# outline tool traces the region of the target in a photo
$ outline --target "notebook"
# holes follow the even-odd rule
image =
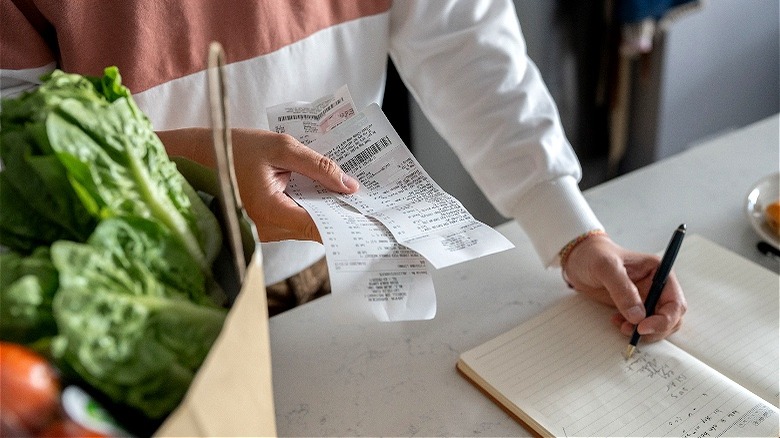
[[[697,235],[689,235],[683,243],[674,269],[684,291],[689,307],[681,329],[666,340],[653,343],[640,342],[637,350],[629,360],[623,356],[628,340],[608,322],[614,309],[576,295],[567,297],[527,322],[461,355],[457,364],[458,370],[522,423],[539,434],[556,436],[780,436],[779,391],[778,387],[780,330],[778,300],[780,281],[778,275]]]

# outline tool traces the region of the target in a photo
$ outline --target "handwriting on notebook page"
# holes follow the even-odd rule
[[[665,391],[668,396],[673,399],[679,398],[688,393],[691,389],[690,385],[686,385],[690,378],[685,374],[676,372],[669,363],[661,362],[656,358],[651,358],[644,354],[639,349],[632,358],[626,364],[625,370],[628,372],[634,372],[652,379],[661,379],[666,383]]]
[[[683,437],[721,436],[728,431],[736,432],[744,428],[758,427],[772,415],[772,410],[766,403],[749,404],[744,407],[727,409],[729,400],[722,397],[714,399],[709,392],[694,393],[695,400],[673,415],[666,423],[670,428],[667,432]],[[679,373],[673,369],[674,365],[640,352],[625,365],[625,371],[652,380],[659,380],[665,383],[665,390],[666,396],[672,399],[679,399],[692,392],[694,388],[691,384],[690,379],[685,373]]]
[[[689,357],[669,343],[664,342],[644,346],[630,361],[594,361],[592,357],[583,356],[578,368],[587,370],[579,375],[578,381],[591,389],[570,405],[578,407],[564,414],[567,434],[601,436],[623,435],[656,436],[716,436],[723,433],[739,435],[762,426],[763,421],[777,414],[770,406],[751,394],[747,394],[737,385],[727,381],[721,375]],[[558,415],[567,408],[566,404],[555,406],[549,404],[546,415]],[[548,394],[559,400],[570,397],[561,393],[571,390],[562,386],[557,394]]]
[[[574,297],[559,304],[533,320],[464,355],[472,369],[523,412],[537,421],[549,433],[562,436],[705,436],[717,434],[756,436],[775,433],[778,416],[775,408],[668,341],[643,344],[629,361],[621,355],[626,339],[610,329],[608,319],[612,310],[580,298]]]

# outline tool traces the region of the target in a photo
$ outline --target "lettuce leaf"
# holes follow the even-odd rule
[[[29,256],[22,256],[16,253],[8,252],[0,254],[0,339],[16,343],[29,344],[56,335],[57,329],[52,310],[52,301],[58,286],[58,274],[50,259],[48,247],[40,247]]]
[[[196,263],[167,230],[156,222],[137,217],[111,219],[101,222],[87,243],[57,241],[51,247],[52,262],[59,272],[59,288],[52,305],[59,332],[54,342],[54,355],[86,381],[116,402],[141,411],[150,418],[159,418],[167,414],[178,405],[196,372],[222,328],[227,311],[212,304],[197,279],[187,279],[185,274],[198,272]]]
[[[70,230],[72,235],[64,237],[81,242],[98,220],[118,216],[137,216],[156,219],[170,229],[207,276],[221,245],[221,236],[216,218],[211,214],[168,157],[148,118],[137,107],[115,67],[108,67],[101,79],[55,71],[50,74],[39,88],[16,99],[3,100],[0,115],[0,154],[11,184],[1,184],[0,191],[8,187],[3,199],[11,197],[13,190],[24,191],[20,175],[29,174],[32,165],[27,157],[36,157],[39,179],[45,182],[36,186],[38,201],[29,205],[41,216],[54,221],[62,230]],[[31,224],[29,233],[13,233],[12,236],[27,235],[36,236],[46,226]],[[55,208],[44,208],[46,199],[59,201]],[[6,217],[0,214],[0,229],[5,229]],[[74,197],[81,202],[70,202]],[[4,245],[14,244],[3,240]]]
[[[32,128],[25,131],[20,130],[10,131],[4,129],[0,130],[0,156],[6,168],[0,174],[0,203],[3,207],[0,211],[0,244],[26,254],[38,247],[60,239],[84,241],[95,227],[97,220],[86,211],[69,182],[66,171],[57,158],[49,152],[48,156],[43,150],[50,150],[47,143],[43,149],[31,136]]]
[[[166,416],[180,401],[194,375],[221,330],[227,311],[217,305],[224,297],[212,277],[211,266],[221,247],[221,232],[216,218],[168,157],[146,116],[139,110],[114,67],[108,67],[103,77],[95,78],[53,71],[36,90],[0,103],[0,245],[19,253],[5,252],[0,257],[0,336],[11,336],[26,343],[46,338],[59,365],[122,406],[129,406],[156,420]]]

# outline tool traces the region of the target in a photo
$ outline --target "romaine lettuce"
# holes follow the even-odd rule
[[[31,182],[22,179],[35,166],[43,183],[36,185],[32,198],[40,202],[27,202],[39,215],[56,221],[64,231],[75,228],[73,241],[85,237],[84,227],[94,226],[96,221],[110,217],[130,215],[156,219],[168,227],[196,261],[206,276],[221,244],[219,225],[212,214],[196,217],[195,211],[208,211],[186,181],[177,171],[147,118],[136,105],[115,67],[109,67],[102,78],[91,78],[56,70],[47,77],[39,88],[16,99],[3,99],[0,114],[0,157],[9,176],[11,184],[1,183],[0,190],[10,187],[22,192]],[[5,208],[0,213],[0,230],[7,229],[8,213]],[[40,225],[30,233],[15,233],[10,236],[39,235]],[[70,201],[74,196],[81,201],[75,205]],[[11,199],[10,190],[1,199]],[[46,205],[46,200],[57,200],[55,204]],[[31,156],[41,163],[33,166]],[[14,243],[3,240],[4,246]],[[90,215],[94,220],[82,220]]]
[[[52,300],[58,288],[58,274],[50,259],[48,247],[40,247],[27,257],[12,252],[0,253],[0,339],[18,343],[27,344],[56,335],[57,330],[52,310]]]
[[[188,273],[197,272],[196,264],[167,230],[156,222],[140,218],[113,218],[101,222],[86,244],[59,240],[51,246],[51,258],[59,274],[59,289],[54,299],[53,310],[59,332],[54,342],[54,355],[78,373],[83,379],[118,403],[130,406],[143,412],[151,418],[158,418],[170,412],[180,401],[190,382],[220,331],[226,316],[226,310],[213,305],[205,294],[200,280],[187,278]]]
[[[55,71],[46,77],[39,88],[14,99],[2,99],[0,116],[0,245],[23,254],[5,253],[0,256],[0,333],[31,342],[44,337],[52,340],[52,353],[65,371],[74,373],[117,403],[133,407],[153,419],[161,419],[178,404],[221,329],[227,312],[208,294],[217,293],[210,266],[221,247],[221,232],[216,218],[168,158],[162,144],[122,83],[117,68],[109,67],[101,79]]]

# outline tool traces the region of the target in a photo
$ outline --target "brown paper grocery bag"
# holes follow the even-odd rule
[[[178,408],[168,418],[155,435],[160,436],[275,436],[276,432],[271,371],[270,344],[266,298],[260,253],[256,252],[249,263],[246,276],[242,289],[229,313],[222,331],[192,383],[186,396]]]
[[[267,303],[261,252],[256,229],[243,208],[236,181],[232,158],[232,149],[227,110],[226,85],[222,70],[226,58],[220,43],[212,42],[209,47],[207,71],[215,157],[217,164],[217,174],[185,160],[177,160],[177,167],[193,186],[206,193],[215,194],[221,208],[221,223],[225,237],[225,243],[231,255],[236,289],[240,289],[234,301],[221,332],[190,386],[182,402],[157,431],[158,436],[276,436],[271,366]]]

